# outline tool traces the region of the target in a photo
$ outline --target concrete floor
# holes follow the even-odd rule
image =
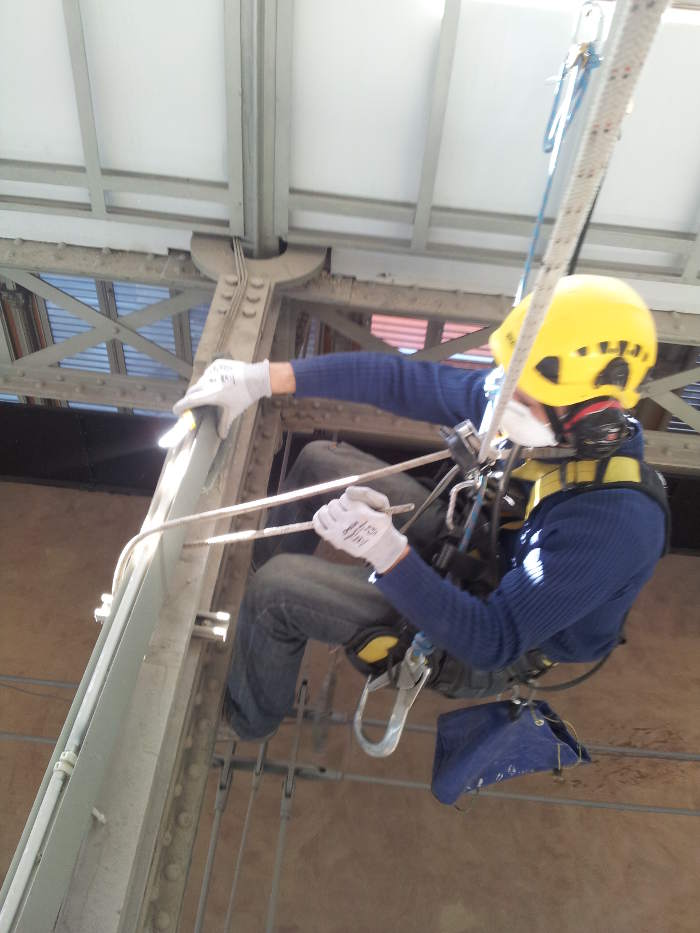
[[[465,812],[441,806],[426,791],[347,782],[337,783],[298,782],[288,832],[276,924],[277,933],[336,933],[395,930],[419,933],[534,931],[688,933],[697,930],[700,901],[696,878],[700,852],[700,823],[690,816],[627,813],[483,798],[465,803]],[[98,632],[91,615],[102,591],[108,589],[114,562],[123,542],[138,528],[148,504],[145,499],[38,486],[0,484],[0,566],[2,673],[78,681]],[[697,693],[700,685],[700,562],[695,557],[671,556],[664,560],[629,618],[629,641],[594,680],[552,701],[558,712],[572,722],[584,742],[700,752]],[[594,764],[566,772],[562,782],[547,774],[516,779],[505,790],[582,799],[700,808],[700,764],[599,757]],[[239,889],[234,931],[248,933],[263,929],[278,829],[282,778],[265,776],[255,806]],[[394,756],[386,761],[369,760],[351,741],[347,727],[333,727],[323,756],[313,753],[310,724],[305,725],[300,758],[355,773],[429,781],[433,747],[432,736],[408,732]],[[50,754],[50,746],[3,740],[0,745],[3,780],[0,798],[0,871],[5,871]],[[0,730],[56,737],[67,707],[68,691],[27,687],[34,697],[0,686]],[[204,930],[220,931],[250,785],[250,775],[236,774],[223,824]],[[212,774],[193,863],[181,930],[192,931],[217,778]],[[343,662],[334,708],[351,713],[361,687],[362,679]],[[431,694],[421,697],[410,721],[432,725],[447,704]],[[312,694],[316,695],[328,661],[327,649],[318,645],[308,654]],[[286,756],[293,726],[285,725],[269,747],[270,758]],[[381,698],[369,715],[383,713]]]

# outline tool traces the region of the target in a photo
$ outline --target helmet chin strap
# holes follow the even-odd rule
[[[543,406],[558,443],[571,445],[576,452],[576,456],[584,458],[602,459],[613,455],[631,434],[632,430],[624,409],[620,402],[610,397],[600,397],[568,406],[565,414],[561,417],[552,406]]]

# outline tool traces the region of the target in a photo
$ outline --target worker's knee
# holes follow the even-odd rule
[[[308,483],[323,481],[328,478],[337,476],[337,454],[335,449],[338,445],[333,442],[325,440],[316,440],[308,443],[304,446],[297,457],[293,467],[292,472],[297,479],[302,479]]]
[[[271,558],[253,575],[247,587],[244,602],[247,612],[253,618],[259,618],[266,611],[290,601],[303,594],[305,573],[309,558],[305,555],[281,554]]]

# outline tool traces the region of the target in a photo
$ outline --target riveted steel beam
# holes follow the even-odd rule
[[[0,238],[0,266],[27,272],[65,274],[139,283],[160,285],[170,288],[194,287],[203,291],[210,300],[216,282],[201,274],[191,260],[189,253],[177,251],[166,255],[159,255],[120,250],[115,250],[16,239]]]

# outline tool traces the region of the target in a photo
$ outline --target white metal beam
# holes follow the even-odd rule
[[[106,210],[98,147],[88,66],[79,0],[63,0],[63,7],[79,122],[82,141],[88,187],[93,214],[99,217],[104,216]]]
[[[437,57],[433,81],[430,110],[422,162],[421,176],[413,229],[411,248],[415,250],[424,250],[428,241],[428,233],[446,110],[461,6],[461,0],[445,0]]]
[[[244,236],[244,208],[242,100],[241,11],[241,0],[224,0],[224,56],[226,103],[228,200],[230,232],[235,236]]]
[[[93,326],[94,330],[90,335],[98,338],[93,342],[98,343],[105,339],[116,338],[130,345],[183,376],[189,378],[192,368],[173,354],[132,330],[133,320],[129,326],[121,322],[117,323],[111,322],[98,312],[57,288],[32,275],[3,268],[0,273],[32,292],[54,302],[67,311],[77,316]],[[61,345],[57,344],[36,354],[37,361],[45,364],[50,353],[61,353]],[[175,299],[168,299],[171,304]]]
[[[696,367],[689,370],[684,370],[650,382],[640,388],[640,394],[644,397],[657,399],[657,397],[673,390],[687,386],[695,382],[700,381],[700,367]]]

